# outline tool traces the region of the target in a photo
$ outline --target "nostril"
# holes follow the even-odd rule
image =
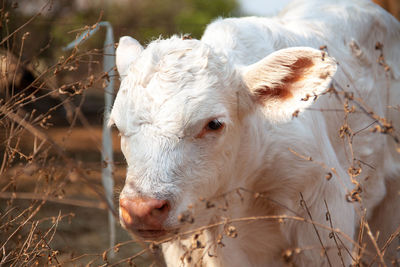
[[[157,208],[155,208],[159,211],[163,212],[169,210],[170,207],[167,201],[166,203],[164,203],[161,207]]]
[[[158,204],[160,205],[155,206],[153,210],[152,210],[150,214],[154,219],[161,220],[166,217],[170,209],[170,204],[166,201],[161,201],[163,202]]]

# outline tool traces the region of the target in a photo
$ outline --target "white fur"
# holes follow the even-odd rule
[[[400,120],[399,111],[387,107],[400,105],[400,24],[386,12],[369,1],[360,0],[316,1],[305,0],[294,2],[278,16],[273,18],[240,18],[218,19],[208,26],[201,40],[184,40],[176,36],[152,42],[143,51],[136,46],[133,53],[121,41],[117,53],[118,68],[123,79],[110,118],[121,132],[121,145],[128,164],[126,183],[121,196],[143,196],[170,200],[172,209],[164,227],[186,230],[232,218],[285,214],[310,218],[300,203],[301,192],[314,221],[329,227],[331,223],[326,220],[326,200],[334,228],[356,240],[360,217],[365,207],[373,232],[380,231],[378,242],[381,247],[400,222],[399,208],[400,172],[400,155],[391,136],[370,131],[373,119],[356,106],[356,112],[348,114],[347,123],[353,132],[361,131],[354,136],[352,147],[338,135],[345,119],[343,94],[321,94],[329,87],[338,62],[333,84],[337,91],[352,92],[357,100],[368,110],[393,122],[395,135],[399,135]],[[223,232],[223,227],[216,227],[203,231],[202,240],[207,248],[195,251],[191,263],[179,260],[192,241],[182,238],[164,245],[164,253],[168,266],[203,264],[207,266],[275,266],[284,265],[282,254],[287,249],[304,248],[291,259],[298,266],[329,266],[312,224],[294,220],[259,220],[237,224],[238,238],[223,237],[224,248],[216,245],[217,235]],[[254,199],[253,194],[242,192],[243,201],[235,193],[225,195],[230,207],[205,209],[199,197],[210,199],[240,187],[253,192],[262,192],[267,198]],[[347,172],[353,161],[351,152],[362,164],[362,173],[355,178],[362,187],[362,203],[346,202],[346,195],[355,188]],[[317,227],[332,266],[342,266],[338,250],[328,231]],[[190,206],[196,220],[193,225],[181,225],[176,218]],[[387,72],[376,62],[381,52],[375,49],[376,42],[382,42],[386,62],[391,68]],[[223,131],[210,131],[200,135],[209,121],[215,119],[225,124]],[[310,59],[312,64],[303,68],[294,64],[300,58]],[[343,259],[347,267],[351,262],[351,256],[342,248]],[[395,257],[394,245],[385,254],[387,261]],[[345,246],[352,252],[353,246],[343,235],[339,235]],[[330,58],[317,49],[326,44]],[[281,88],[289,91],[292,97],[284,98]],[[298,117],[291,119],[291,115],[297,110],[301,111]],[[223,200],[213,199],[217,206],[225,204]],[[328,181],[325,177],[329,171],[334,176]],[[314,95],[320,95],[317,100],[313,102]],[[125,56],[133,62],[122,60]]]

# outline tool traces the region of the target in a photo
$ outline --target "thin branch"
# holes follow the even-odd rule
[[[107,206],[104,204],[97,201],[82,200],[74,199],[64,199],[45,195],[45,196],[33,193],[19,192],[0,192],[0,198],[5,199],[11,199],[34,200],[42,200],[47,202],[51,202],[59,204],[68,205],[86,208],[92,208],[104,210],[107,210]]]
[[[314,223],[312,223],[313,227],[315,231],[321,246],[326,257],[329,265],[330,266],[332,267],[332,264],[329,257],[327,253],[327,251],[322,241],[321,237],[317,228]],[[313,222],[313,220],[310,210],[309,210],[307,205],[301,192],[300,193],[301,199],[301,203],[302,203],[311,221]]]

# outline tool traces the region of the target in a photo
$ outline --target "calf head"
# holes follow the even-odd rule
[[[273,123],[288,121],[296,110],[301,110],[311,104],[312,97],[308,100],[304,97],[319,94],[327,88],[336,69],[336,65],[333,60],[317,50],[309,48],[289,48],[275,52],[255,64],[245,67],[235,66],[226,55],[215,53],[210,46],[197,40],[184,40],[175,36],[169,39],[153,41],[145,50],[137,41],[129,37],[121,38],[117,51],[117,67],[122,79],[120,89],[116,98],[110,119],[110,124],[115,124],[120,131],[122,151],[128,164],[126,182],[120,196],[120,216],[122,225],[145,237],[155,237],[165,234],[167,229],[179,229],[178,215],[187,209],[188,205],[197,201],[199,197],[209,197],[225,189],[233,188],[240,184],[240,177],[236,177],[238,155],[247,151],[240,151],[244,136],[248,130],[243,124],[249,116],[263,115]]]

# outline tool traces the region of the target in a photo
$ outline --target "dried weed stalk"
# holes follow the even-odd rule
[[[350,151],[347,177],[341,177],[335,169],[306,155],[301,154],[289,148],[294,155],[312,164],[316,164],[325,170],[327,181],[338,179],[346,190],[347,201],[360,203],[359,215],[361,219],[357,241],[347,235],[333,225],[328,203],[324,202],[327,224],[316,223],[302,195],[300,203],[305,213],[301,214],[272,199],[264,192],[257,192],[244,188],[237,188],[210,199],[202,198],[177,219],[184,225],[192,225],[197,221],[195,209],[200,206],[205,210],[217,209],[222,214],[230,209],[234,200],[236,204],[245,203],[246,199],[262,199],[285,210],[289,214],[257,216],[238,218],[225,218],[215,223],[176,233],[156,242],[143,240],[137,237],[133,240],[119,242],[115,247],[102,250],[95,253],[69,251],[54,243],[61,225],[71,225],[77,218],[74,212],[62,212],[61,206],[72,206],[100,211],[110,208],[98,183],[93,182],[93,170],[80,160],[75,159],[66,148],[66,142],[78,124],[92,137],[98,154],[100,153],[100,139],[94,137],[96,131],[82,111],[87,91],[94,88],[102,89],[104,83],[113,78],[106,73],[93,70],[101,61],[102,50],[94,49],[82,52],[76,48],[68,55],[63,56],[53,65],[39,72],[24,84],[20,80],[21,72],[27,71],[23,57],[24,51],[35,36],[23,30],[47,8],[51,7],[53,1],[48,1],[38,13],[10,33],[8,28],[10,7],[4,3],[0,11],[3,32],[8,33],[0,42],[1,62],[5,62],[6,69],[1,69],[0,114],[1,135],[0,152],[0,265],[24,266],[41,265],[62,266],[68,264],[111,266],[163,265],[159,247],[166,242],[188,238],[191,245],[184,247],[181,264],[193,262],[193,254],[200,255],[200,260],[194,264],[201,267],[203,257],[217,257],[216,248],[223,249],[226,238],[234,239],[241,235],[240,226],[258,221],[274,221],[282,224],[288,221],[295,221],[312,225],[321,247],[306,247],[288,248],[282,251],[282,258],[289,266],[293,266],[293,258],[307,250],[320,250],[332,267],[327,251],[336,250],[344,267],[343,254],[352,256],[354,266],[370,266],[375,262],[385,267],[384,258],[386,247],[400,237],[400,225],[381,248],[377,245],[377,233],[372,233],[369,225],[365,218],[366,211],[362,207],[362,189],[358,177],[364,168],[374,168],[372,163],[363,162],[354,155],[353,140],[355,136],[369,129],[377,134],[389,135],[399,146],[398,133],[391,122],[376,114],[360,99],[334,83],[330,91],[344,105],[342,110],[309,109],[320,112],[343,112],[344,118],[338,133]],[[47,130],[57,127],[56,111],[65,110],[66,133],[61,141],[56,141]],[[351,129],[348,120],[351,115],[363,113],[374,121],[360,130]],[[91,191],[92,199],[79,199],[65,190],[77,183]],[[204,230],[217,231],[216,247],[204,243]],[[326,233],[334,240],[335,247],[327,247],[320,236]],[[377,60],[386,72],[390,71],[382,52]],[[44,105],[51,103],[44,112],[31,108],[37,104]],[[88,68],[88,76],[76,79],[81,68]],[[344,179],[349,179],[355,187],[346,189]],[[373,243],[374,251],[367,251],[366,241]],[[350,85],[357,91],[350,75],[346,74]],[[51,210],[44,208],[51,204],[58,208]],[[354,251],[346,247],[345,243],[352,243]],[[96,166],[98,182],[101,166]],[[383,44],[378,43],[376,49],[382,51]],[[399,111],[399,105],[387,107]],[[399,265],[399,259],[395,259],[394,265]],[[110,257],[110,250],[117,256]],[[151,256],[143,259],[146,254]]]

